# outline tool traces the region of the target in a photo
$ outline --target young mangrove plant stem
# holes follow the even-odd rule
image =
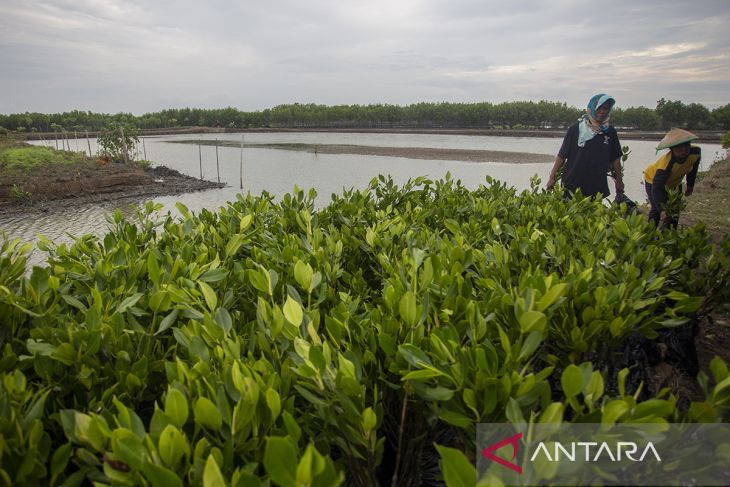
[[[201,143],[199,138],[199,145],[198,143],[199,149],[199,156],[200,174],[200,180],[203,180],[202,163],[202,156]]]
[[[219,184],[220,182],[220,173],[219,164],[218,145],[218,139],[216,139],[215,149],[216,151],[216,160],[217,174],[217,178]]]
[[[407,380],[404,389],[404,395],[401,413],[401,419],[399,429],[397,448],[396,454],[395,469],[392,479],[391,484],[392,487],[397,487],[399,484],[398,479],[401,460],[402,444],[407,414],[407,408],[410,384]]]

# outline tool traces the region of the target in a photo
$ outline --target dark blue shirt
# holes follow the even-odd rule
[[[561,157],[566,159],[562,179],[562,185],[573,193],[579,188],[584,196],[596,196],[600,193],[601,197],[610,195],[607,180],[607,174],[611,166],[611,162],[622,156],[622,150],[615,127],[610,126],[605,134],[597,134],[585,143],[583,147],[578,147],[578,124],[576,123],[568,129],[558,154]]]

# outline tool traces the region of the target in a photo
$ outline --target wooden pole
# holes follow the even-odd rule
[[[122,141],[124,156],[125,163],[129,164],[128,163],[128,158],[126,142],[123,127],[120,127]]]
[[[199,138],[199,156],[200,174],[200,180],[203,180],[202,163],[202,156],[201,141]]]
[[[88,132],[86,129],[85,133],[88,147],[89,155],[90,159],[92,157],[92,153],[90,143],[89,134],[88,136]]]
[[[76,150],[78,152],[80,152],[79,148],[78,141],[77,131],[75,129],[74,134],[74,135]]]
[[[69,152],[71,151],[69,138],[68,136],[68,132],[64,131],[65,138],[66,142],[66,147]]]
[[[241,136],[241,140],[240,161],[240,189],[243,189],[243,179],[242,175],[243,169],[243,151],[244,139],[244,135],[242,132]]]
[[[59,138],[57,133],[55,131],[54,133],[54,137],[55,147],[57,151],[58,149],[58,140]]]
[[[147,160],[146,149],[145,142],[144,138],[142,138],[142,142],[143,148],[144,159]]]
[[[217,175],[218,183],[220,183],[220,174],[219,165],[218,146],[218,139],[216,138],[215,146],[216,152],[216,157]]]

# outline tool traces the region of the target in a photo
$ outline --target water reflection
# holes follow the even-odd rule
[[[206,134],[148,137],[137,147],[138,157],[142,159],[144,153],[155,164],[164,165],[194,177],[199,177],[202,169],[204,179],[217,180],[218,175],[229,187],[209,191],[157,198],[169,211],[175,213],[175,202],[180,201],[193,211],[218,208],[233,200],[239,192],[258,194],[265,190],[279,198],[297,186],[304,189],[315,188],[318,193],[318,205],[328,204],[331,193],[339,193],[345,188],[364,188],[377,174],[390,174],[397,183],[422,175],[440,179],[449,171],[455,179],[461,179],[467,187],[476,188],[489,175],[521,190],[529,187],[531,177],[536,174],[545,182],[552,164],[467,163],[455,161],[419,160],[391,157],[323,154],[258,148],[219,147],[216,165],[216,147],[169,143],[174,140],[196,140],[200,138],[239,141],[242,134]],[[489,150],[555,154],[563,140],[558,138],[500,137],[423,134],[309,133],[261,133],[245,134],[245,143],[347,144],[396,147],[420,147]],[[61,200],[53,210],[0,216],[0,230],[26,241],[35,240],[40,233],[58,243],[71,241],[71,235],[91,234],[101,236],[107,231],[106,217],[117,208],[113,203],[90,204],[81,208],[67,208]],[[633,199],[644,202],[642,169],[656,158],[654,141],[625,141],[632,151],[625,168],[626,193]],[[718,144],[702,144],[705,170],[722,150]],[[87,140],[70,141],[71,149],[88,150]],[[37,251],[32,258],[35,264],[43,262],[44,256]],[[128,217],[133,214],[126,201],[121,208]],[[92,153],[97,151],[96,139],[89,140]],[[36,145],[56,146],[53,141],[40,142]],[[243,186],[241,190],[241,157]]]

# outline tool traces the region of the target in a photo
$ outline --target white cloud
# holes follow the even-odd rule
[[[410,103],[422,101],[501,101],[519,99],[550,99],[580,106],[597,90],[620,95],[619,105],[652,105],[661,96],[715,105],[730,102],[730,75],[728,59],[730,7],[726,0],[696,0],[688,10],[685,2],[616,0],[607,9],[588,9],[578,1],[417,0],[331,0],[248,2],[183,0],[150,2],[105,0],[48,0],[31,3],[20,0],[3,0],[0,7],[0,112],[57,111],[80,108],[104,111],[150,112],[170,106],[235,106],[248,111],[289,102],[346,103]]]

